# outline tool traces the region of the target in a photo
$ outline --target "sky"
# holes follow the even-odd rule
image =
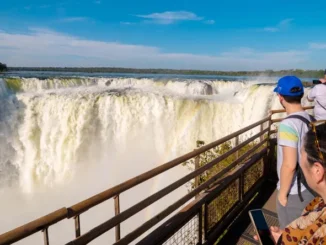
[[[162,1],[146,0],[59,0],[55,1],[43,0],[11,0],[1,2],[0,15],[0,61],[10,66],[24,66],[93,67],[167,68],[177,69],[228,70],[303,69],[325,69],[326,41],[326,3],[321,0],[308,1],[298,0],[245,0],[166,0]]]

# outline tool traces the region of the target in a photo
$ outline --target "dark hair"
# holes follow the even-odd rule
[[[304,148],[307,153],[308,163],[312,164],[315,162],[320,162],[326,169],[326,123],[323,123],[323,124],[316,126],[316,134],[311,130],[313,129],[310,129],[307,133],[305,137],[304,146]],[[324,159],[324,161],[320,158],[319,153],[319,151],[316,144],[316,136],[317,135],[318,140],[319,144],[321,153]]]
[[[303,97],[303,93],[302,95],[294,96],[288,96],[282,95],[283,98],[284,96],[284,100],[290,104],[301,104],[301,100]]]

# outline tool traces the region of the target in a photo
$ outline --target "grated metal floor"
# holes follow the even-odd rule
[[[255,233],[253,225],[250,223],[249,225],[238,241],[237,245],[248,245],[255,244],[259,245],[259,243],[254,240],[253,237]],[[277,215],[277,214],[273,212],[266,209],[262,209],[266,219],[268,226],[279,226]]]

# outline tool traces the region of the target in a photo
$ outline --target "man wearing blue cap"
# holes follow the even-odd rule
[[[309,191],[309,187],[301,182],[304,177],[299,170],[300,170],[299,165],[301,155],[300,151],[304,136],[308,130],[309,122],[314,119],[302,108],[301,102],[304,92],[304,88],[300,79],[294,76],[286,76],[279,79],[277,86],[274,90],[278,95],[280,103],[286,109],[287,117],[279,124],[277,139],[277,172],[279,180],[277,186],[278,191],[277,200],[277,211],[281,230],[284,229],[287,225],[300,216],[303,210],[306,206],[315,196]]]

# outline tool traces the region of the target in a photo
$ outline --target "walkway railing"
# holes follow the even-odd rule
[[[44,244],[50,244],[48,228],[56,223],[66,219],[74,219],[75,239],[66,244],[87,244],[106,232],[115,228],[115,244],[128,244],[133,241],[165,219],[189,201],[194,200],[138,243],[141,244],[177,244],[181,238],[183,244],[201,244],[219,237],[234,218],[241,210],[256,194],[268,172],[272,163],[271,159],[274,153],[269,146],[270,135],[274,133],[271,129],[271,125],[280,119],[271,119],[274,114],[284,112],[284,110],[274,110],[265,118],[221,139],[206,145],[140,175],[67,208],[62,208],[52,213],[1,235],[0,236],[0,244],[10,244],[23,239],[37,232],[43,231],[44,237]],[[187,163],[193,163],[195,168],[192,172],[123,211],[120,211],[120,195],[124,192],[175,167]],[[120,224],[175,190],[189,182],[194,184],[192,189],[184,196],[175,202],[167,203],[164,210],[122,238]],[[115,216],[105,222],[82,234],[81,225],[81,215],[88,210],[110,199],[114,199],[115,207]],[[240,143],[240,137],[244,133],[249,138]],[[231,146],[221,154],[224,145]],[[312,109],[312,106],[305,109]]]

